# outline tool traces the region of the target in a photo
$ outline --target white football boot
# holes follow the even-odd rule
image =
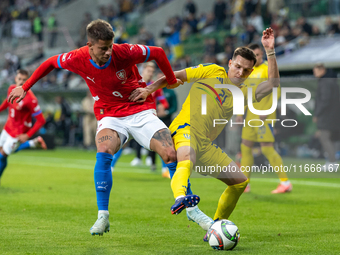
[[[206,231],[209,229],[209,228],[214,222],[211,218],[202,212],[198,207],[199,206],[194,206],[196,207],[192,207],[192,209],[186,210],[187,218],[191,221],[196,222],[200,227]]]
[[[101,213],[102,214],[98,214],[98,218],[97,220],[90,230],[91,235],[98,235],[102,236],[104,232],[109,232],[110,228],[109,218],[109,214]]]

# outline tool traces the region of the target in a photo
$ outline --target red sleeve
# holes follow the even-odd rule
[[[8,108],[9,104],[7,100],[5,99],[1,105],[0,106],[0,112]]]
[[[58,68],[58,56],[54,56],[52,57],[51,57],[42,63],[34,72],[31,76],[25,83],[22,87],[25,90],[23,91],[28,91],[35,83],[43,77],[45,76],[53,70],[53,69]]]
[[[154,59],[161,70],[164,74],[169,85],[176,83],[177,81],[170,64],[163,49],[160,47],[148,46],[136,44],[136,45],[125,44],[120,46],[120,53],[117,52],[121,58],[132,61],[131,64],[136,64],[150,61]]]
[[[144,46],[148,48],[148,55],[145,61],[145,62],[153,60],[155,60],[157,64],[161,70],[164,74],[169,85],[173,84],[177,82],[177,80],[170,64],[164,51],[161,47],[148,46]]]
[[[26,134],[30,137],[34,135],[46,122],[46,121],[42,113],[40,111],[40,115],[39,113],[38,115],[34,116],[36,120],[35,124],[33,126]]]

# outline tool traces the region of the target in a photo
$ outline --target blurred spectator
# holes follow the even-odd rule
[[[62,145],[65,146],[69,144],[69,133],[71,126],[72,122],[71,117],[71,110],[69,105],[64,98],[65,97],[59,96],[57,96],[56,99],[55,98],[57,104],[59,104],[61,112],[60,115],[59,119],[57,120],[57,124],[58,130],[62,131],[63,135],[63,141]]]
[[[212,55],[214,55],[220,52],[219,45],[216,39],[214,38],[207,38],[204,40],[205,46],[205,54]]]
[[[269,14],[278,14],[278,13],[280,10],[281,9],[285,6],[285,1],[283,0],[267,0],[267,10]]]
[[[57,126],[54,120],[54,118],[53,114],[49,111],[48,111],[44,114],[46,121],[46,122],[44,126],[46,130],[46,134],[50,134],[55,135],[56,133]]]
[[[186,17],[187,16],[190,14],[192,14],[195,18],[196,12],[196,6],[194,2],[192,1],[194,0],[187,0],[187,2],[185,6],[185,9],[184,9],[186,13]]]
[[[300,17],[297,21],[298,22],[296,22],[298,26],[301,26],[303,31],[307,33],[309,36],[312,35],[312,26],[308,23],[307,23],[305,18],[304,17]]]
[[[262,16],[258,15],[254,11],[248,19],[248,24],[252,25],[255,29],[256,29],[257,33],[262,33],[262,32],[264,29],[264,25],[263,21]]]
[[[323,34],[321,33],[319,27],[317,25],[313,25],[312,28],[312,35],[315,36],[319,36]]]
[[[85,45],[87,41],[86,34],[86,28],[88,24],[92,21],[92,17],[91,13],[87,12],[84,14],[83,20],[81,22],[79,30],[79,44],[83,46],[84,45]]]
[[[40,17],[38,12],[34,12],[33,19],[33,33],[36,35],[39,42],[43,41],[43,27],[44,25],[41,17]]]
[[[95,141],[94,140],[96,132],[97,126],[97,121],[94,114],[93,110],[94,102],[95,102],[90,92],[91,91],[88,91],[86,97],[82,100],[81,105],[82,103],[83,119],[83,142],[84,148],[88,148],[95,145]]]
[[[214,11],[215,21],[216,28],[218,28],[223,25],[224,22],[227,16],[227,3],[222,0],[216,0],[214,7]]]
[[[340,22],[339,20],[339,24],[338,24],[334,22],[333,21],[331,17],[326,17],[325,21],[326,27],[326,34],[328,35],[339,34],[340,32],[340,25],[339,27]]]
[[[329,14],[338,15],[340,14],[340,0],[329,0]]]
[[[132,2],[131,0],[119,0],[119,7],[120,9],[119,16],[125,19],[126,18],[126,14],[132,11],[133,7]]]
[[[198,30],[201,31],[202,34],[207,34],[215,30],[215,21],[214,14],[210,12],[206,15],[204,14],[203,13],[199,19],[197,26]]]
[[[146,27],[141,27],[138,34],[138,43],[144,45],[155,46],[155,43],[153,35],[144,28]]]
[[[249,24],[248,24],[246,28],[246,31],[243,36],[243,43],[246,45],[251,43],[255,41],[256,37],[257,34],[258,36],[258,33],[253,25]]]
[[[186,20],[186,22],[190,25],[191,29],[192,34],[193,33],[197,33],[198,32],[197,27],[198,22],[194,15],[195,14],[189,14]]]
[[[259,1],[257,0],[245,0],[244,5],[244,9],[246,17],[250,17],[254,12],[256,12],[257,3],[258,5]]]
[[[107,19],[110,24],[113,25],[114,22],[117,18],[117,14],[113,6],[111,5],[109,5],[107,9]]]
[[[332,70],[326,69],[323,64],[317,64],[313,69],[314,76],[318,79],[318,84],[316,94],[314,115],[313,120],[316,124],[318,129],[319,139],[322,145],[324,151],[327,153],[328,161],[325,166],[326,170],[330,166],[328,165],[336,163],[335,154],[336,153],[334,141],[335,140],[335,136],[339,134],[340,128],[340,116],[339,112],[340,106],[340,97],[339,88],[337,83],[336,74]]]
[[[48,18],[47,23],[47,27],[50,34],[50,38],[49,47],[51,48],[55,47],[57,39],[58,33],[58,24],[54,13],[52,13]]]

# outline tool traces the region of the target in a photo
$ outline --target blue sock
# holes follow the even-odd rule
[[[177,161],[167,164],[166,165],[165,163],[166,167],[168,167],[170,175],[171,180],[176,170],[177,165]],[[192,195],[193,193],[191,189],[191,184],[189,179],[188,178],[187,194],[188,195]]]
[[[98,210],[108,210],[109,201],[110,193],[112,186],[112,176],[111,169],[112,155],[108,153],[104,153],[98,152],[96,155],[96,160],[97,158],[96,164],[94,170],[94,178],[96,190]]]
[[[121,149],[115,154],[114,154],[111,165],[112,168],[114,168],[116,163],[120,157],[122,153],[123,149]]]
[[[163,168],[167,167],[167,163],[166,165],[165,162],[161,159],[162,164],[162,168]]]
[[[20,145],[15,152],[17,152],[21,150],[23,150],[29,148],[30,148],[30,146],[29,141],[27,141],[21,144]]]
[[[3,156],[0,152],[0,177],[1,177],[7,165],[7,157]]]

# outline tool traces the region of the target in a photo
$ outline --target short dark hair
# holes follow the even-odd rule
[[[314,67],[314,68],[321,69],[325,69],[325,67],[323,63],[317,63]]]
[[[256,43],[251,43],[253,44],[249,44],[248,47],[249,48],[254,51],[254,50],[259,49],[261,49],[261,46],[260,45]]]
[[[256,61],[256,56],[254,52],[250,49],[246,47],[239,47],[235,49],[232,59],[234,60],[237,56],[240,56],[248,60],[253,61],[253,66],[255,65]]]
[[[108,41],[113,39],[114,37],[114,33],[111,25],[107,22],[103,20],[99,19],[97,19],[88,24],[86,30],[87,36],[89,41],[90,40],[96,42],[99,40]]]
[[[16,72],[17,76],[19,74],[27,76],[29,76],[29,72],[26,70],[22,69],[18,69]]]

